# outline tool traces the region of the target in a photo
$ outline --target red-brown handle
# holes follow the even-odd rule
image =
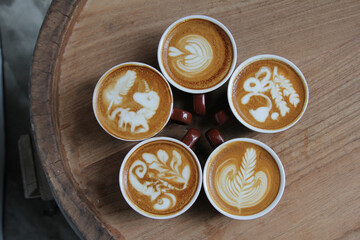
[[[201,116],[205,116],[206,114],[205,94],[197,94],[193,95],[193,103],[194,113],[197,115]]]
[[[178,123],[183,124],[189,125],[192,121],[192,114],[189,112],[181,109],[175,108],[174,107],[172,114],[170,118],[171,120]]]
[[[188,131],[181,141],[190,148],[194,145],[199,138],[200,138],[201,134],[199,131],[193,128],[192,128],[188,130]]]
[[[210,144],[214,149],[223,143],[224,143],[224,140],[222,136],[218,130],[214,128],[213,128],[209,130],[208,130],[205,135]]]
[[[221,110],[215,113],[213,117],[215,122],[217,125],[221,125],[228,121],[230,119],[230,115],[229,110],[225,109]]]

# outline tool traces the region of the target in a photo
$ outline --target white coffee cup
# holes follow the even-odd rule
[[[204,167],[203,172],[203,184],[205,192],[210,202],[217,211],[226,216],[238,220],[249,220],[258,218],[263,216],[273,210],[280,200],[284,192],[285,186],[285,173],[284,168],[281,161],[277,155],[270,147],[263,143],[257,140],[248,138],[236,138],[225,142],[221,135],[217,129],[211,129],[205,134],[210,143],[215,149],[210,155]],[[275,161],[279,170],[280,176],[280,184],[278,192],[275,198],[266,208],[261,211],[251,215],[237,215],[227,212],[220,207],[214,200],[209,186],[208,181],[210,177],[209,172],[210,164],[212,163],[211,159],[217,155],[221,151],[234,142],[245,142],[254,144],[261,147],[269,153]]]
[[[119,183],[120,189],[124,198],[131,208],[143,216],[155,219],[168,219],[176,217],[187,211],[195,202],[200,192],[202,184],[202,169],[199,161],[197,157],[190,147],[195,143],[200,136],[200,132],[194,129],[190,129],[183,139],[180,141],[176,139],[168,137],[154,137],[143,141],[134,146],[126,155],[122,163],[119,174]],[[140,206],[141,204],[132,201],[130,195],[132,194],[125,189],[129,188],[126,184],[127,180],[123,179],[130,179],[129,174],[131,174],[131,168],[135,164],[130,160],[133,153],[140,149],[147,144],[162,143],[170,143],[178,145],[186,150],[192,157],[195,161],[195,165],[198,173],[197,186],[194,186],[195,190],[192,196],[188,199],[185,200],[189,201],[179,210],[168,214],[154,213],[147,211]],[[153,192],[161,190],[161,185],[169,186],[157,175],[158,182],[153,182],[150,184],[139,184],[139,189],[136,189],[147,202],[150,197],[151,203],[155,206],[159,201],[164,202],[163,197],[166,191],[159,193],[156,198],[152,199],[152,195],[157,195]],[[148,169],[150,169],[151,165],[156,166],[154,163],[148,164],[147,160],[143,161],[141,170],[137,169],[133,171],[143,175],[142,176],[148,177],[149,173]],[[172,162],[168,165],[173,166],[179,163]],[[130,168],[127,165],[128,160],[132,164]],[[190,178],[195,175],[190,172]],[[166,161],[170,161],[170,158]],[[136,160],[137,162],[142,160]]]
[[[125,62],[117,65],[109,69],[101,76],[96,85],[93,93],[92,104],[95,117],[100,126],[110,135],[120,140],[127,141],[138,141],[146,139],[160,133],[167,124],[170,119],[179,123],[186,124],[190,124],[192,120],[192,113],[173,107],[173,94],[170,86],[161,73],[152,66],[138,62]],[[127,107],[119,106],[119,112],[110,121],[108,116],[104,111],[102,105],[98,103],[104,100],[102,95],[108,90],[101,89],[103,84],[108,81],[113,85],[121,87],[116,91],[112,90],[114,96],[121,104],[135,86],[134,82],[141,82],[145,88],[144,92],[136,92],[130,101],[136,101],[135,104],[142,107],[141,111]],[[151,77],[149,79],[143,78],[139,78],[134,70],[129,77],[122,79],[116,79],[117,83],[113,80],[108,80],[113,78],[112,74],[123,69],[133,69],[138,68],[149,71],[148,75],[155,76],[159,80],[156,84],[162,87],[162,91],[167,93],[164,99],[151,89],[151,80],[154,81]],[[126,133],[132,127],[142,127],[145,125],[148,129],[149,135],[145,130],[143,135]],[[118,122],[126,126],[123,131],[119,126],[117,129],[112,126],[117,121],[116,117],[119,118]],[[161,116],[156,123],[154,128],[150,128],[155,116]],[[155,100],[155,109],[151,104],[151,100]],[[112,101],[109,107],[114,106]],[[124,84],[120,83],[121,80]],[[122,89],[127,89],[126,91]]]
[[[195,94],[197,99],[194,99],[194,102],[205,102],[204,94],[215,90],[223,85],[230,77],[235,68],[237,60],[237,50],[235,41],[230,31],[222,23],[215,19],[207,16],[201,15],[192,15],[181,18],[173,23],[166,29],[161,38],[158,47],[157,56],[160,69],[166,79],[175,87],[180,90],[188,93]],[[164,49],[164,45],[166,41],[168,35],[174,28],[180,24],[193,19],[202,19],[214,24],[224,31],[230,40],[232,52],[233,52],[231,65],[229,70],[227,74],[215,85],[198,89],[189,88],[182,85],[175,81],[168,73],[164,64],[163,53]],[[194,112],[199,115],[206,115],[206,110],[204,106],[200,108],[198,104],[194,104]],[[175,51],[180,52],[179,49]],[[194,56],[197,54],[193,54]]]
[[[295,64],[288,60],[282,57],[276,55],[266,54],[254,56],[248,59],[243,62],[236,68],[231,77],[228,85],[227,96],[230,108],[235,117],[245,126],[252,130],[263,133],[274,133],[284,131],[293,126],[298,122],[303,115],[307,107],[309,96],[309,91],[307,83],[305,78],[303,74],[300,70]],[[239,113],[236,109],[233,98],[234,86],[236,80],[239,73],[246,67],[250,64],[260,60],[274,60],[283,63],[291,68],[298,76],[301,79],[303,87],[305,93],[305,97],[303,105],[300,114],[297,115],[296,119],[289,124],[283,127],[276,129],[267,129],[261,128],[254,126],[245,120]],[[264,107],[262,109],[258,108],[258,110],[263,110],[270,111]]]

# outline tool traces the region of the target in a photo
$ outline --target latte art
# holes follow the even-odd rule
[[[105,73],[98,82],[95,88],[93,98],[93,108],[96,118],[105,131],[117,138],[124,140],[139,140],[151,137],[161,130],[166,124],[170,117],[173,101],[171,89],[168,83],[158,71],[150,66],[140,63],[125,63],[116,66]]]
[[[239,66],[236,70],[229,83],[228,94],[229,103],[236,117],[245,125],[257,131],[282,131],[296,123],[305,111],[308,99],[308,92],[306,83],[302,74],[292,63],[287,60],[277,56],[269,55],[261,55],[265,57],[254,60],[256,56],[247,60]]]
[[[196,15],[197,16],[190,16],[180,19],[171,25],[164,33],[160,41],[158,51],[158,58],[160,69],[168,81],[180,90],[192,93],[203,93],[211,91],[221,86],[230,76],[235,67],[237,55],[235,42],[232,37],[230,32],[218,21],[209,17]]]
[[[120,172],[122,192],[125,198],[135,210],[144,215],[157,218],[164,218],[181,213],[191,206],[200,190],[201,186],[201,172],[200,165],[195,155],[179,142],[165,138],[153,138],[137,145],[128,155],[126,161],[122,165]]]
[[[255,206],[261,202],[265,196],[267,185],[267,177],[265,172],[261,171],[255,172],[256,162],[256,151],[252,148],[247,148],[245,154],[242,159],[232,158],[224,161],[218,168],[215,175],[216,189],[223,201],[232,206],[237,208],[241,213],[241,209]],[[238,170],[236,162],[241,161],[240,167]]]
[[[136,77],[136,72],[128,70],[125,74],[117,80],[114,87],[108,87],[105,91],[105,96],[109,103],[107,110],[109,120],[117,120],[119,129],[125,132],[129,126],[131,133],[136,133],[147,132],[149,129],[148,122],[154,115],[159,106],[160,98],[157,92],[150,90],[147,82],[144,79],[143,81],[145,88],[145,92],[137,92],[133,94],[132,98],[135,102],[141,106],[140,110],[134,111],[129,108],[125,108],[121,107],[123,97],[127,95],[130,89],[134,84]]]
[[[223,213],[228,214],[235,218],[254,215],[261,212],[267,208],[274,202],[278,195],[282,179],[281,178],[280,169],[274,157],[265,149],[258,144],[256,140],[248,139],[234,139],[223,144],[216,148],[207,161],[204,170],[204,185],[205,191],[210,201],[216,209]]]
[[[178,72],[186,76],[192,76],[197,74],[205,70],[210,64],[213,57],[213,53],[212,48],[208,41],[204,37],[197,35],[191,34],[180,39],[178,45],[185,47],[182,51],[173,46],[170,46],[169,51],[169,57],[176,57],[176,68]]]
[[[149,153],[144,153],[142,156],[143,160],[137,160],[131,165],[129,179],[131,185],[141,194],[149,197],[152,202],[154,203],[152,207],[156,210],[168,210],[175,206],[177,199],[175,195],[169,192],[171,190],[181,191],[187,188],[188,181],[191,173],[189,165],[182,163],[181,156],[175,149],[172,153],[171,161],[168,154],[163,149],[159,149],[156,155]],[[147,175],[147,181],[142,181],[143,178]],[[152,172],[148,172],[148,169],[155,170]]]
[[[296,108],[300,101],[298,93],[294,89],[290,81],[283,76],[278,74],[278,68],[276,65],[272,73],[270,68],[264,66],[256,73],[255,77],[248,78],[244,83],[243,87],[245,91],[249,92],[241,99],[241,103],[245,105],[248,103],[251,97],[262,97],[266,99],[267,106],[263,107],[260,107],[255,110],[250,108],[249,113],[259,122],[265,122],[268,116],[270,111],[273,107],[271,99],[266,95],[262,93],[269,92],[272,99],[275,103],[275,107],[276,107],[279,112],[276,111],[271,114],[271,118],[274,120],[278,119],[280,113],[281,116],[285,116],[290,110],[288,103],[292,105]],[[283,98],[288,96],[288,102]],[[263,75],[265,76],[260,80],[258,78]]]

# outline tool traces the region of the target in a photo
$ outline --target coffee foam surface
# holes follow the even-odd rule
[[[98,120],[105,129],[114,136],[127,140],[137,140],[147,138],[152,136],[161,130],[166,123],[172,110],[172,94],[169,86],[160,74],[148,67],[128,64],[130,65],[121,65],[103,76],[99,83],[98,89],[94,92],[96,100],[94,104],[94,108]]]
[[[301,115],[305,107],[306,95],[304,83],[301,78],[292,67],[278,60],[270,59],[272,60],[261,60],[251,63],[241,70],[237,76],[234,83],[232,93],[232,100],[236,110],[242,118],[246,122],[252,126],[262,129],[271,130],[276,130],[288,126],[297,120]]]
[[[267,208],[275,199],[279,191],[280,185],[280,172],[277,164],[271,154],[261,147],[253,143],[238,141],[234,141],[222,145],[216,149],[211,159],[209,159],[209,166],[207,172],[207,180],[208,191],[212,199],[220,209],[230,214],[238,216],[246,216],[258,213]]]
[[[139,209],[155,216],[164,216],[176,213],[182,210],[191,200],[196,193],[200,179],[198,166],[192,154],[185,148],[179,144],[173,142],[162,140],[156,140],[145,144],[131,154],[124,168],[123,181],[125,188],[126,194],[130,200]]]
[[[230,72],[233,60],[233,52],[232,43],[229,37],[223,29],[213,23],[203,19],[188,19],[174,26],[169,32],[162,47],[162,57],[165,70],[172,80],[178,84],[186,88],[197,90],[209,88],[214,86],[221,82],[227,75]]]

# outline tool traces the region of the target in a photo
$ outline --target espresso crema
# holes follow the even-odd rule
[[[199,90],[210,88],[220,83],[229,73],[232,67],[234,56],[234,49],[230,38],[224,30],[214,23],[204,19],[187,19],[176,24],[173,28],[169,30],[161,47],[161,52],[162,64],[167,75],[175,82],[179,85],[188,89]]]
[[[216,149],[209,160],[207,169],[205,173],[208,196],[217,207],[229,214],[236,216],[249,216],[260,212],[267,208],[276,198],[279,191],[281,178],[278,166],[275,160],[267,150],[253,143],[238,140],[225,143]]]
[[[306,90],[307,88],[304,82],[297,72],[289,65],[281,61],[274,59],[266,59],[253,62],[244,67],[238,74],[234,82],[232,92],[232,100],[236,110],[243,120],[250,125],[260,129],[269,130],[278,130],[286,127],[297,121],[301,116],[305,109],[308,96]]]
[[[199,190],[199,183],[201,180],[200,170],[196,160],[190,151],[178,143],[165,140],[156,140],[144,144],[134,151],[129,157],[123,167],[122,184],[124,197],[134,205],[138,211],[143,212],[151,216],[164,216],[176,214],[185,208],[192,200],[195,195]]]
[[[170,87],[162,75],[153,69],[145,65],[129,64],[124,64],[116,67],[105,73],[99,81],[94,92],[93,101],[93,106],[95,114],[101,126],[112,135],[123,140],[141,140],[152,136],[161,130],[168,121],[172,107],[173,98]]]

